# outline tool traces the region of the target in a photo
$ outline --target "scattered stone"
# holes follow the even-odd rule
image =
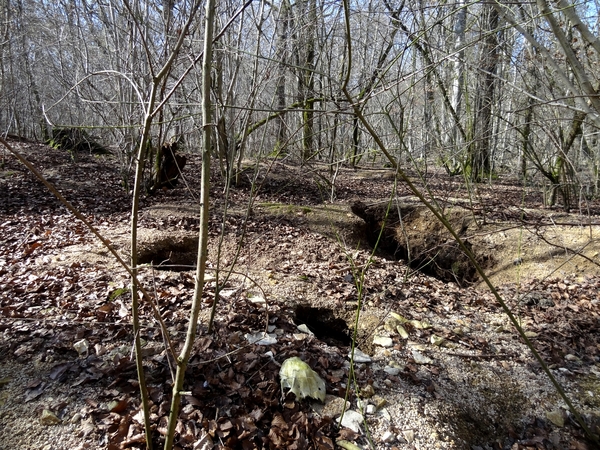
[[[420,351],[424,351],[428,349],[428,346],[425,344],[423,344],[415,342],[409,342],[409,344],[410,348],[416,350]]]
[[[383,347],[391,347],[393,346],[393,342],[392,338],[384,336],[374,336],[373,340],[373,344],[376,345]]]
[[[468,332],[474,336],[464,339],[455,337],[451,338],[457,341],[461,340],[460,345],[460,349],[455,356],[450,352],[432,352],[430,353],[426,350],[434,349],[429,341],[433,331],[423,332],[416,330],[411,326],[394,319],[394,321],[390,320],[390,325],[386,330],[376,334],[388,335],[395,339],[393,343],[403,345],[408,344],[406,340],[402,340],[395,337],[400,326],[404,332],[403,339],[414,339],[426,344],[426,349],[420,351],[422,354],[434,359],[436,366],[439,364],[439,371],[435,371],[438,367],[426,366],[419,366],[415,367],[414,361],[410,361],[413,355],[409,352],[406,352],[398,346],[390,350],[380,347],[373,347],[377,349],[376,353],[372,353],[372,347],[365,348],[369,353],[373,354],[373,361],[370,365],[358,364],[360,373],[361,377],[359,386],[366,385],[366,379],[372,380],[374,389],[378,393],[386,397],[389,402],[389,406],[375,413],[375,416],[365,416],[370,423],[374,443],[373,448],[393,448],[394,445],[401,448],[405,448],[402,444],[406,441],[403,435],[396,436],[398,439],[388,444],[382,440],[382,436],[388,437],[390,430],[397,434],[401,433],[401,430],[411,429],[420,431],[418,433],[414,432],[415,436],[412,444],[406,446],[406,448],[411,447],[419,448],[424,450],[445,449],[464,447],[470,449],[472,444],[475,443],[485,448],[489,445],[498,445],[489,438],[483,437],[476,441],[470,439],[472,429],[472,434],[479,433],[477,429],[480,424],[484,427],[490,424],[485,422],[488,417],[485,414],[489,405],[489,409],[494,415],[499,414],[502,416],[502,427],[491,431],[498,431],[498,436],[504,432],[504,426],[514,426],[514,433],[523,437],[525,432],[521,426],[528,426],[518,421],[514,422],[515,418],[514,414],[520,417],[521,413],[520,408],[523,408],[522,413],[524,417],[543,417],[547,422],[551,424],[550,420],[546,419],[546,412],[554,409],[558,409],[558,405],[551,406],[546,408],[543,405],[547,402],[549,398],[553,398],[554,392],[544,378],[540,377],[539,372],[535,367],[530,365],[530,359],[529,355],[519,339],[512,336],[494,336],[493,331],[506,333],[508,326],[502,324],[503,317],[494,302],[490,295],[479,295],[471,297],[471,292],[459,290],[454,286],[443,285],[432,280],[419,278],[416,282],[409,285],[402,284],[401,270],[405,266],[390,266],[386,265],[375,265],[374,269],[381,272],[382,280],[386,280],[383,285],[389,285],[393,292],[382,304],[374,303],[377,307],[377,314],[380,318],[386,311],[382,310],[381,307],[387,308],[391,305],[399,311],[407,314],[410,318],[415,317],[421,319],[426,319],[437,325],[435,331],[448,338],[450,336],[449,332],[439,328],[440,324],[448,324],[450,328],[457,327],[455,330],[456,334],[461,336]],[[61,355],[51,353],[48,360],[43,359],[38,362],[39,353],[28,351],[24,356],[31,359],[31,363],[23,373],[16,372],[15,381],[8,384],[9,378],[1,378],[8,375],[13,376],[12,372],[7,372],[3,371],[0,375],[0,404],[8,397],[12,401],[13,397],[17,399],[15,406],[9,404],[6,408],[11,408],[11,415],[14,411],[15,422],[20,421],[25,426],[34,426],[24,434],[20,433],[14,426],[15,436],[23,436],[28,435],[28,438],[43,436],[46,441],[40,445],[30,444],[32,448],[44,448],[44,444],[52,439],[60,437],[61,442],[54,442],[47,447],[71,448],[76,449],[77,445],[70,445],[72,440],[76,437],[82,441],[81,437],[86,433],[76,434],[83,428],[80,423],[84,422],[92,428],[92,424],[91,420],[85,420],[81,417],[82,413],[86,418],[92,415],[98,419],[100,419],[95,412],[98,408],[95,402],[102,404],[106,401],[104,397],[97,398],[94,391],[90,390],[85,396],[79,396],[66,400],[70,403],[67,411],[73,411],[65,417],[61,416],[63,423],[67,422],[71,422],[62,432],[63,426],[43,427],[39,421],[39,416],[45,404],[49,405],[59,405],[59,400],[48,401],[45,395],[41,400],[23,405],[18,405],[18,402],[22,402],[22,390],[23,386],[34,385],[32,380],[39,379],[44,380],[44,374],[58,363],[62,362]],[[337,389],[343,389],[344,382],[350,384],[348,378],[348,363],[344,353],[335,355],[329,352],[335,349],[323,346],[318,342],[311,342],[299,347],[298,342],[291,343],[291,349],[297,349],[299,354],[304,355],[310,355],[312,361],[319,361],[323,375],[327,375],[328,386],[337,393]],[[548,296],[556,291],[561,294],[560,298],[556,297],[561,307],[554,311],[547,312],[551,317],[555,314],[565,315],[572,314],[568,309],[562,309],[563,306],[570,304],[579,306],[578,300],[581,300],[582,311],[589,310],[593,311],[598,305],[598,301],[595,295],[589,295],[592,290],[597,287],[597,279],[586,278],[587,274],[581,272],[586,275],[575,279],[580,283],[587,283],[586,291],[587,295],[579,296],[578,293],[573,294],[569,291],[570,298],[562,298],[562,293],[557,291],[557,288],[553,287],[555,283],[552,281],[545,281],[540,284],[540,288],[543,292],[542,296]],[[564,417],[565,428],[559,428],[553,424],[550,429],[554,429],[552,433],[548,435],[548,440],[557,448],[563,448],[567,447],[571,441],[571,432],[573,428],[566,417]],[[590,357],[585,359],[585,368],[580,372],[573,374],[577,377],[571,378],[564,377],[565,384],[570,393],[577,389],[580,392],[587,392],[584,387],[577,383],[581,380],[580,375],[585,377],[588,370],[600,377],[600,363],[588,369],[588,363],[593,365],[594,359]],[[324,247],[322,252],[317,251],[313,253],[314,245],[305,249],[305,255],[315,256],[314,260],[306,258],[308,262],[316,264],[314,268],[316,270],[317,265],[323,264],[324,269],[328,267],[329,261],[333,259],[336,255],[332,252],[324,245],[320,244]],[[233,328],[240,331],[231,333],[227,336],[228,342],[232,348],[237,348],[245,345],[244,333],[249,332],[245,321],[242,327],[237,325]],[[534,309],[520,309],[519,311],[523,313],[524,323],[530,324],[532,330],[542,333],[546,333],[550,330],[541,325],[551,325],[557,322],[551,322],[550,324],[538,323],[534,320],[530,323],[528,319],[538,313]],[[90,352],[95,352],[98,356],[103,355],[122,344],[122,340],[112,341],[107,341],[101,340],[107,344],[105,345],[90,343]],[[72,388],[69,383],[55,383],[52,388],[52,394],[60,399],[66,398],[66,394],[72,394]],[[252,248],[252,253],[257,253],[267,248],[278,248],[279,242],[275,240],[271,235],[257,237],[265,242],[254,248]],[[400,380],[394,377],[396,367],[390,362],[395,358],[401,358],[403,362],[406,356],[408,356],[406,374],[401,373],[406,369],[401,367],[398,374],[408,375]],[[336,412],[326,413],[339,417],[340,411],[344,409],[345,404],[343,398],[332,396],[331,404],[322,406],[334,409],[335,403],[339,408]],[[262,353],[259,349],[255,349],[248,355],[249,359],[244,361],[246,365],[255,360],[261,368],[265,361],[262,360],[263,356],[257,354]],[[81,447],[93,446],[97,438],[102,438],[107,439],[104,430],[107,425],[99,422],[99,433]],[[516,293],[524,292],[530,286],[524,284],[522,289],[515,291],[512,287],[505,291],[510,301],[516,301]],[[576,340],[571,336],[572,349],[573,355],[586,355],[584,347],[575,344]],[[600,396],[596,390],[593,390],[594,398],[579,397],[582,403],[590,402],[588,405],[592,407]],[[474,419],[474,423],[470,421],[465,424],[461,415],[463,411],[479,413],[485,413],[478,417],[468,416],[467,420]],[[27,425],[26,415],[23,411],[26,413],[29,411],[37,411],[36,419],[33,424]],[[26,324],[15,324],[14,330],[20,333],[25,337],[28,330]],[[283,339],[284,345],[287,344],[286,337],[282,337],[281,329],[273,329],[274,325],[270,325],[268,329],[269,333],[275,332],[279,337],[279,341]],[[278,348],[274,351],[279,355],[277,363],[280,363],[282,355],[291,356],[287,353],[290,348]],[[434,387],[434,382],[430,380],[439,381],[439,389],[435,386],[435,393],[440,393],[440,397],[436,396],[428,395],[429,387]],[[177,290],[176,288],[172,297],[175,307],[179,298],[188,299],[190,295],[180,294],[175,294]],[[284,295],[280,291],[274,292],[269,292],[269,296],[275,298],[287,298],[286,294],[291,291],[286,290]],[[333,309],[344,309],[344,307],[330,301],[330,299],[326,297],[327,306]],[[444,415],[438,414],[434,406],[441,403],[449,409],[444,411]],[[290,251],[289,247],[285,247],[278,255],[282,254],[284,255],[301,254],[297,251]],[[509,357],[491,358],[485,357],[491,353],[495,353],[496,350],[500,353],[507,355]],[[128,358],[130,349],[126,348],[124,351],[120,351],[114,358],[117,363],[123,353]],[[67,332],[67,344],[71,345],[80,338],[79,334],[73,335],[79,337],[75,339]],[[292,243],[300,243],[310,240],[304,238],[304,234],[300,234],[300,238],[292,238]],[[244,298],[244,294],[235,294],[235,292],[240,293],[239,289],[233,290],[230,299]],[[32,336],[38,336],[46,339],[48,344],[52,335],[32,333]],[[506,388],[506,383],[499,384],[504,381],[508,381],[508,387],[511,387],[509,383],[515,382],[515,393]],[[374,399],[372,396],[365,404],[365,408],[370,408],[370,405],[375,406]],[[567,356],[566,362],[561,363],[567,367],[572,367],[571,356]],[[420,403],[413,401],[413,396],[418,396],[422,394],[422,399]],[[324,354],[315,354],[313,345],[319,345],[317,352],[324,350]],[[387,390],[385,388],[384,379],[387,377],[391,378],[385,383],[389,383],[391,389]],[[293,330],[298,336],[302,336],[302,339],[307,339],[307,334],[302,334],[297,330]],[[454,427],[455,423],[449,423],[453,419],[460,419],[459,427]],[[343,303],[343,299],[348,297],[355,297],[342,292],[342,296],[339,301]],[[340,356],[346,360],[346,364],[341,366],[340,361],[335,356]],[[166,405],[161,410],[164,414],[164,408],[168,407],[168,403],[162,400],[157,405]],[[127,376],[123,381],[129,386],[135,383],[126,379],[131,377]],[[204,384],[197,380],[198,384],[203,384],[203,389],[210,388],[208,381]],[[476,355],[480,352],[484,357],[480,358],[472,358],[468,355]],[[133,429],[137,434],[142,428],[135,424]],[[284,323],[279,320],[275,321],[271,315],[269,323]],[[287,336],[290,329],[286,320],[286,330],[283,336]],[[360,338],[358,342],[365,342],[365,337],[369,335],[365,333]],[[102,381],[112,381],[112,377],[103,376]],[[319,289],[324,288],[324,283],[314,283]],[[481,348],[488,341],[490,344],[489,351],[485,348]],[[535,307],[540,307],[544,298],[535,303]],[[339,274],[337,270],[329,271],[339,278]],[[246,264],[252,264],[252,255],[250,255]],[[48,345],[42,345],[40,350],[45,351]],[[463,440],[462,432],[470,434]],[[21,370],[23,366],[19,363],[14,365]],[[7,424],[6,430],[12,430],[11,424]],[[339,287],[336,283],[334,278],[334,291]],[[31,370],[34,366],[38,368],[45,371]],[[115,392],[120,389],[120,386],[114,385]],[[90,401],[89,407],[81,400]],[[504,445],[507,445],[507,439],[504,433]],[[468,409],[473,404],[478,406],[474,409]],[[98,366],[94,366],[94,362],[90,360],[92,369]],[[410,374],[415,376],[414,382],[411,381]],[[89,270],[85,269],[80,271],[82,275]],[[10,328],[4,331],[9,337]],[[8,358],[6,362],[13,363],[12,358]],[[111,392],[109,398],[115,397],[115,393]],[[352,436],[350,430],[346,429],[348,436]],[[243,308],[237,308],[241,313],[245,312]],[[29,333],[35,327],[29,325]],[[86,389],[93,386],[92,383],[88,383]],[[194,446],[199,448],[202,446],[195,442]],[[409,345],[408,350],[415,349],[415,347]],[[387,364],[390,372],[384,371]],[[17,386],[16,395],[12,386]],[[353,286],[343,287],[343,289],[351,289]],[[470,331],[467,325],[471,325],[473,331]],[[51,410],[57,409],[57,415],[59,408],[50,407]],[[252,415],[251,418],[258,420],[257,416]],[[89,246],[90,252],[96,247]],[[388,352],[389,357],[384,357],[385,352]],[[419,299],[428,299],[422,303]],[[459,317],[465,317],[464,323]],[[578,331],[580,330],[577,326],[573,331]],[[334,435],[328,435],[335,441]],[[305,295],[303,287],[301,296]],[[347,319],[345,309],[344,312],[344,318]],[[512,258],[508,258],[509,266]],[[403,324],[410,333],[410,334],[404,329]],[[79,413],[74,415],[75,411],[82,411]],[[326,419],[333,421],[335,417]],[[118,309],[119,303],[114,302]],[[237,335],[237,341],[232,340]],[[363,412],[357,408],[353,408],[357,411]],[[343,262],[340,267],[347,265]],[[74,372],[73,379],[78,373]],[[187,410],[188,412],[194,410],[193,408]],[[289,402],[288,405],[293,405],[293,402]],[[347,439],[352,440],[352,437],[346,437]],[[290,263],[293,264],[295,256]],[[377,369],[374,367],[376,363],[378,365]],[[330,403],[329,396],[326,401]],[[164,279],[170,280],[171,276]],[[168,398],[169,391],[165,394]],[[114,420],[119,420],[115,415]],[[111,424],[116,426],[116,421]],[[481,435],[485,434],[484,428]],[[502,240],[498,240],[502,246]],[[120,282],[118,278],[114,282]],[[106,359],[110,361],[108,354]],[[65,438],[65,444],[61,441]],[[259,412],[255,409],[254,414]],[[189,283],[183,282],[185,286]],[[296,352],[292,352],[291,355],[296,354]],[[343,370],[338,368],[344,366]],[[499,371],[498,368],[505,368]],[[166,222],[167,226],[171,222]],[[312,235],[308,237],[312,240]],[[392,275],[388,279],[387,275]],[[150,362],[154,365],[154,360]],[[498,362],[503,365],[498,366]],[[75,367],[79,371],[81,368]],[[428,371],[429,367],[433,371]],[[531,405],[535,409],[530,409]],[[483,420],[479,423],[479,418]],[[188,431],[188,436],[192,436]],[[314,269],[311,265],[310,270]],[[378,278],[381,274],[377,273]],[[105,286],[101,283],[100,287]],[[553,284],[548,287],[550,282]],[[335,352],[339,351],[336,347]],[[432,432],[435,428],[436,433]],[[345,272],[340,273],[343,276]],[[410,314],[416,314],[412,317]],[[586,337],[592,338],[592,335]],[[189,403],[188,406],[194,406]],[[476,303],[472,302],[477,299]],[[231,335],[232,339],[228,340]],[[160,360],[156,361],[161,364]],[[557,369],[556,365],[553,370]],[[342,291],[342,287],[338,290]],[[31,308],[36,312],[35,308]],[[173,319],[177,319],[177,315]],[[244,351],[241,355],[245,355]],[[414,372],[415,368],[418,372]],[[431,405],[432,401],[435,405]],[[493,415],[489,417],[493,419]],[[158,424],[158,420],[154,423]],[[477,344],[482,344],[481,347]],[[189,300],[182,300],[186,302]],[[548,432],[551,430],[544,430]]]
[[[401,325],[401,322],[396,319],[397,318],[392,317],[385,321],[384,326],[384,330],[385,330],[393,334],[397,333],[397,327]]]
[[[415,435],[414,431],[412,430],[405,430],[403,431],[402,432],[403,436],[407,443],[410,444],[414,441]]]
[[[382,441],[385,443],[390,443],[394,441],[395,439],[395,434],[388,430],[382,436]]]
[[[415,350],[412,351],[413,358],[417,364],[433,364],[433,360],[430,358],[426,356]]]
[[[254,295],[249,297],[250,302],[254,303],[255,304],[265,304],[266,302],[266,301],[263,297],[258,295]]]
[[[373,404],[376,408],[378,410],[382,408],[387,404],[387,400],[380,396],[376,395],[371,398],[372,405]]]
[[[398,368],[386,366],[383,370],[389,375],[393,376],[397,376],[400,372],[400,369]]]
[[[402,324],[405,323],[409,322],[409,320],[399,314],[394,312],[390,312],[390,316],[393,317],[391,318]]]
[[[371,357],[363,352],[357,348],[355,348],[354,353],[354,362],[359,363],[368,363],[372,361]],[[349,358],[352,358],[352,353],[349,353]]]
[[[371,398],[375,393],[375,391],[372,385],[370,384],[368,384],[361,388],[360,393],[362,397],[367,398]]]
[[[396,329],[398,333],[402,339],[408,339],[409,335],[405,328],[401,325],[398,325]]]
[[[277,336],[274,334],[270,334],[263,332],[257,332],[253,333],[249,333],[245,334],[245,337],[250,344],[265,345],[272,345],[277,343]]]
[[[298,326],[297,329],[303,333],[304,333],[308,335],[314,335],[314,333],[310,330],[306,324],[302,324]]]
[[[51,411],[45,408],[42,412],[40,419],[41,424],[45,426],[55,425],[61,423],[61,420]]]
[[[564,427],[565,421],[564,415],[562,410],[553,410],[555,411],[551,411],[546,414],[547,419],[551,421],[554,425],[561,428]]]
[[[432,335],[430,338],[430,341],[432,345],[440,347],[441,346],[445,343],[445,339],[436,335]]]
[[[390,348],[381,348],[378,354],[378,355],[382,357],[389,358],[392,356],[392,353]]]
[[[432,325],[425,321],[413,320],[412,319],[409,323],[417,329],[421,329],[424,330],[432,328]]]
[[[377,409],[375,405],[369,404],[368,404],[365,409],[366,414],[371,415],[375,413]]]
[[[397,368],[401,370],[403,370],[405,369],[405,365],[398,362],[394,360],[389,360],[388,362],[388,366],[390,367]]]
[[[388,410],[384,408],[379,411],[378,415],[389,422],[393,421],[391,415]]]
[[[357,433],[361,432],[361,426],[364,421],[363,415],[356,411],[352,410],[347,410],[344,414],[340,422],[339,418],[337,421],[341,426],[346,427]]]

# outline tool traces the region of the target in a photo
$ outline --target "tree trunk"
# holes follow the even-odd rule
[[[490,147],[492,132],[492,108],[494,104],[495,84],[498,61],[498,41],[497,32],[499,17],[497,10],[489,5],[484,5],[482,11],[483,31],[486,35],[483,42],[481,61],[481,69],[478,76],[479,80],[475,100],[475,114],[473,126],[473,138],[470,147],[470,152],[468,164],[471,179],[478,182],[483,181],[491,172]]]
[[[302,115],[302,161],[306,161],[312,156],[314,143],[314,106],[315,102],[314,97],[315,56],[316,26],[316,0],[304,0],[298,3],[303,5],[303,9],[302,14],[305,32],[303,42],[303,48],[301,52],[304,56],[304,63],[299,76],[299,97],[304,100],[304,105]]]
[[[276,58],[278,63],[277,74],[276,94],[277,110],[282,112],[275,117],[276,129],[276,139],[274,152],[279,153],[283,148],[287,140],[287,136],[285,123],[286,95],[286,74],[287,70],[289,38],[288,36],[291,7],[289,0],[282,0],[279,12],[279,19],[277,22],[277,43]]]

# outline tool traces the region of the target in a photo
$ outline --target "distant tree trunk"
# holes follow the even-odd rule
[[[36,117],[40,130],[42,140],[48,140],[50,137],[48,126],[44,117],[41,98],[37,82],[31,67],[30,59],[32,56],[29,49],[28,36],[23,26],[24,22],[28,18],[24,17],[22,0],[17,1],[18,16],[17,21],[17,34],[21,35],[24,66],[28,86],[32,95],[28,97],[30,113],[32,117]],[[30,133],[31,137],[38,138],[39,136],[33,123]],[[21,123],[20,115],[15,109],[15,120],[17,124]],[[22,127],[18,125],[17,134],[28,134]]]
[[[550,201],[551,206],[555,204],[557,191],[560,192],[563,202],[563,209],[568,212],[572,207],[574,193],[578,190],[573,165],[568,156],[571,149],[572,149],[577,137],[581,135],[583,121],[587,114],[583,112],[576,112],[572,120],[568,134],[561,140],[561,150],[558,156],[555,164],[554,171],[557,177],[557,182],[554,187]]]
[[[522,184],[526,186],[528,174],[528,160],[532,157],[534,153],[532,149],[531,135],[535,101],[530,95],[527,99],[527,103],[524,120],[523,127],[521,131],[521,146],[519,167]],[[531,81],[531,88],[528,90],[534,94],[538,91],[540,83],[540,79],[536,66],[539,61],[537,48],[528,41],[524,50],[523,64],[527,67],[524,81],[526,85]],[[533,35],[533,24],[528,24],[528,31]],[[525,12],[522,6],[519,11],[524,18]]]
[[[461,121],[458,111],[454,107],[452,102],[451,95],[448,91],[444,78],[442,77],[438,68],[439,64],[435,63],[432,54],[431,48],[424,34],[414,34],[399,18],[394,22],[416,48],[423,59],[426,67],[425,77],[428,77],[432,84],[435,83],[447,112],[452,119],[452,125],[460,135],[464,142],[468,140],[467,132]],[[383,0],[385,5],[388,10],[392,10],[388,0]]]
[[[223,73],[223,52],[219,49],[215,47],[214,52],[214,74],[213,89],[216,100],[215,111],[216,127],[214,131],[215,135],[213,140],[217,150],[218,160],[222,177],[231,177],[230,169],[231,165],[231,154],[226,124],[225,109],[226,101],[224,92]]]
[[[466,19],[467,7],[464,0],[458,0],[457,5],[456,20],[454,26],[454,44],[453,49],[456,55],[452,58],[453,64],[451,78],[452,82],[450,103],[451,109],[459,114],[463,106],[463,95],[465,79],[465,41]],[[443,144],[442,153],[443,151],[442,163],[447,173],[451,175],[459,173],[462,169],[462,164],[455,156],[462,139],[459,128],[453,119],[451,114],[445,114],[444,117],[447,131],[442,139]],[[445,111],[448,111],[448,106],[445,106]]]
[[[352,155],[350,159],[351,166],[354,168],[360,160],[360,126],[359,128],[360,123],[359,119],[357,115],[353,116],[352,135]]]
[[[528,104],[524,120],[523,128],[521,132],[521,140],[520,163],[520,175],[523,185],[526,185],[527,181],[527,163],[528,159],[527,156],[530,151],[530,146],[532,145],[530,141],[531,131],[531,123],[533,116],[533,99],[530,97],[528,100]]]
[[[302,71],[302,89],[304,101],[303,120],[303,143],[302,160],[306,161],[312,156],[314,149],[314,116],[315,94],[314,88],[315,84],[315,79],[316,25],[317,16],[316,15],[316,0],[308,0],[306,3],[307,9],[306,13],[307,21],[306,27],[305,56],[304,68]]]
[[[498,40],[497,31],[499,20],[498,12],[493,6],[484,4],[482,13],[483,31],[486,35],[483,41],[478,87],[475,96],[475,114],[473,126],[473,138],[471,143],[468,164],[470,171],[470,178],[474,181],[482,181],[491,173],[490,149],[492,126],[492,108],[494,101],[496,78],[496,73],[498,62]]]
[[[277,43],[276,58],[278,62],[277,75],[276,94],[277,110],[282,112],[275,117],[276,129],[276,139],[274,151],[276,153],[281,152],[287,139],[287,135],[285,121],[285,113],[283,112],[286,108],[287,99],[286,98],[286,77],[288,57],[289,37],[288,35],[291,10],[291,6],[288,0],[282,0],[279,11],[279,18],[277,22]]]
[[[404,7],[404,1],[397,7],[393,7],[388,0],[384,0],[386,8],[390,14],[390,18],[392,26],[388,40],[387,45],[383,48],[379,54],[376,65],[366,82],[363,88],[358,95],[357,102],[361,103],[366,98],[370,95],[379,81],[388,59],[389,55],[394,47],[395,42],[395,38],[400,28],[400,15]],[[352,148],[351,165],[354,167],[361,160],[360,151],[360,122],[359,118],[356,114],[353,118]],[[362,111],[367,102],[365,102],[360,109]]]

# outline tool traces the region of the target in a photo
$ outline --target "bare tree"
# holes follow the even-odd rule
[[[494,105],[494,97],[495,91],[499,49],[498,31],[499,15],[496,9],[490,4],[483,4],[481,12],[481,45],[480,70],[477,77],[477,85],[475,91],[474,113],[472,129],[472,136],[469,148],[469,159],[467,165],[471,179],[481,181],[490,175],[492,166],[490,158],[491,148],[490,150],[492,126],[492,109]]]

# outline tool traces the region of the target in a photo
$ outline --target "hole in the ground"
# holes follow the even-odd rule
[[[298,325],[305,324],[315,335],[319,339],[329,345],[340,346],[349,346],[351,343],[351,331],[348,327],[346,322],[342,318],[336,317],[333,310],[326,308],[320,308],[303,305],[297,305],[294,311],[294,322]]]
[[[143,244],[138,254],[138,264],[150,264],[154,265],[156,269],[163,270],[179,271],[194,270],[197,260],[197,239],[194,237],[185,237],[181,239],[170,238],[160,239]]]
[[[365,225],[361,229],[366,239],[372,246],[377,245],[378,250],[394,258],[408,261],[410,266],[422,272],[447,282],[455,282],[461,285],[468,285],[476,279],[477,274],[469,259],[446,229],[432,212],[424,206],[406,203],[396,203],[391,206],[386,202],[367,205],[359,200],[350,205],[353,213],[365,221]],[[471,243],[466,239],[467,231],[475,226],[472,212],[460,207],[449,207],[444,212],[445,217],[457,234],[463,238],[463,242],[472,252],[476,252]],[[484,255],[477,255],[481,264],[486,264],[489,258]]]

